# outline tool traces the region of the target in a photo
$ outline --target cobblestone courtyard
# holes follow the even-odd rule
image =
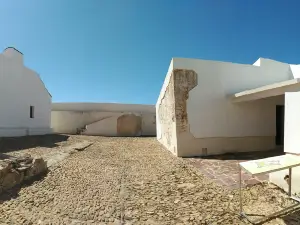
[[[178,224],[249,224],[239,219],[238,212],[239,207],[238,203],[239,197],[237,190],[231,190],[214,182],[185,160],[175,157],[158,144],[155,138],[115,138],[71,136],[51,146],[47,145],[42,147],[29,145],[25,150],[15,147],[5,151],[9,147],[2,146],[6,154],[16,154],[27,153],[41,155],[48,154],[52,151],[57,151],[70,142],[79,142],[83,140],[93,141],[95,143],[83,151],[72,154],[61,162],[59,166],[49,172],[43,179],[14,190],[5,193],[0,196],[0,224],[129,224],[168,224],[173,225]],[[244,209],[250,212],[263,215],[280,209],[291,204],[286,195],[274,186],[266,183],[255,185],[244,190]],[[300,213],[296,211],[269,221],[264,224],[285,224],[289,225],[300,224]]]

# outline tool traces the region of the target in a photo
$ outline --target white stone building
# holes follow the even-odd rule
[[[169,150],[174,154],[181,157],[220,154],[230,152],[269,150],[273,149],[284,144],[284,151],[291,153],[300,153],[300,93],[296,92],[300,90],[300,65],[292,65],[268,59],[260,58],[253,65],[237,64],[233,63],[181,58],[173,58],[171,63],[156,105],[157,133],[157,139]],[[293,92],[286,95],[285,92]]]
[[[52,128],[55,133],[74,134],[109,136],[156,136],[156,129],[155,106],[151,105],[123,104],[111,103],[52,103]]]
[[[51,132],[50,126],[51,112],[51,100],[52,98],[38,74],[24,65],[23,54],[16,49],[11,47],[4,49],[3,54],[0,54],[0,101],[1,105],[0,114],[0,137],[7,136],[20,136],[46,134]]]

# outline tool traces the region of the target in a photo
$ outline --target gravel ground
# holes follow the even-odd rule
[[[18,137],[4,138],[0,138],[0,160],[1,158],[1,154],[5,156],[17,156],[22,155],[27,153],[35,157],[42,157],[46,158],[56,154],[63,148],[74,144],[83,140],[96,140],[98,137],[92,137],[72,135],[44,135],[42,136],[32,136]]]
[[[220,224],[224,225],[239,224],[248,224],[238,218],[238,193],[234,191],[229,191],[213,183],[202,175],[197,169],[189,165],[181,159],[173,156],[156,142],[154,138],[115,138],[73,136],[58,146],[66,145],[83,140],[93,140],[94,144],[84,151],[73,154],[62,162],[56,169],[49,172],[47,176],[43,179],[1,196],[0,211],[0,224],[129,224]],[[265,214],[291,204],[284,193],[271,184],[261,184],[244,190],[244,201],[245,209],[254,213]],[[300,224],[300,213],[296,212],[270,221],[264,224]],[[45,151],[35,148],[36,153]],[[55,146],[54,152],[61,147]]]

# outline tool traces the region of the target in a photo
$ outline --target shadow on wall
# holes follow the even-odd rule
[[[62,142],[68,140],[69,136],[65,135],[56,134],[52,134],[50,135],[29,136],[17,137],[4,137],[0,138],[0,153],[6,153],[18,150],[32,148],[36,147],[40,147],[53,148],[58,146],[56,143]]]

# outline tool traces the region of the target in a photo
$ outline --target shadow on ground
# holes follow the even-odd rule
[[[252,224],[259,225],[263,225],[267,223],[268,222],[272,221],[272,220],[277,218],[283,221],[281,222],[284,222],[279,224],[292,225],[296,225],[300,224],[300,208],[298,207],[295,208],[290,210],[287,210],[286,212],[278,214],[274,216],[261,219],[259,222],[254,223]]]
[[[273,150],[265,151],[249,152],[231,153],[226,153],[226,154],[210,156],[194,157],[192,158],[214,159],[221,160],[240,160],[244,161],[260,159],[270,157],[282,155],[284,155],[284,153],[282,149],[275,149]]]
[[[16,158],[7,154],[1,153],[0,151],[0,160],[11,159]]]
[[[291,225],[300,224],[300,208],[297,208],[297,209],[285,215],[280,217],[285,223],[287,225]],[[297,218],[299,219],[296,219]]]
[[[47,176],[48,172],[48,171],[44,173],[33,177],[30,179],[26,181],[24,181],[20,184],[19,184],[8,190],[6,190],[1,193],[0,194],[0,204],[6,201],[8,201],[12,199],[16,199],[19,195],[19,193],[21,189],[22,188],[30,186],[35,182],[37,181],[41,181]]]
[[[33,136],[13,137],[6,137],[0,138],[0,153],[7,153],[18,150],[31,148],[40,147],[53,148],[59,146],[56,144],[60,142],[67,141],[69,137],[70,136],[57,134],[52,134],[50,135]]]

